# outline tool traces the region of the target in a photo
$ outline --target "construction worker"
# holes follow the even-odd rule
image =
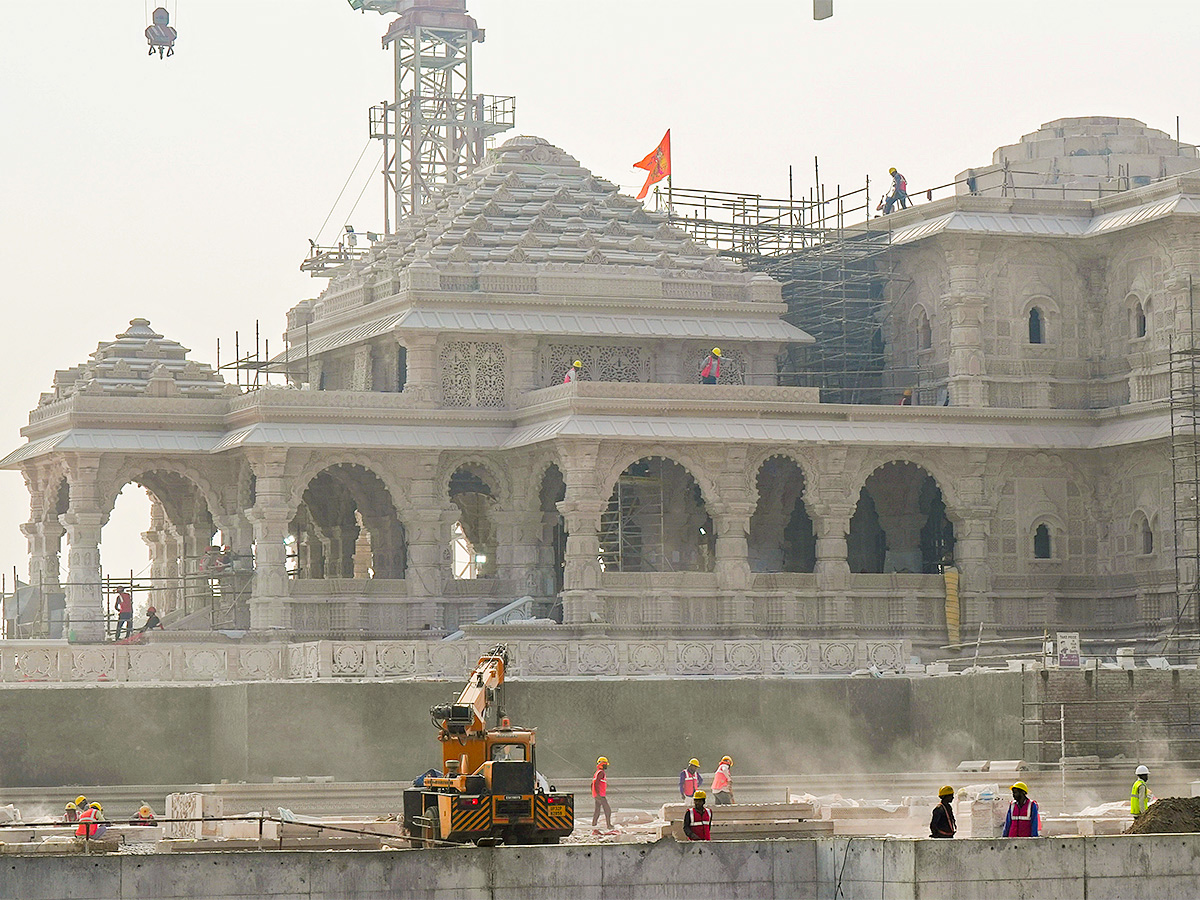
[[[686,837],[691,841],[711,841],[711,826],[713,815],[712,811],[706,808],[706,793],[702,790],[696,790],[693,797],[693,806],[685,811],[683,822],[683,830]]]
[[[885,202],[883,211],[886,216],[898,204],[901,209],[909,207],[906,178],[894,167],[890,167],[889,172],[893,182],[893,187]]]
[[[102,836],[107,830],[107,824],[103,824],[102,805],[97,802],[91,802],[80,813],[75,836],[94,839]]]
[[[612,831],[611,810],[606,796],[607,790],[607,781],[606,772],[610,761],[602,756],[597,759],[597,767],[591,783],[591,792],[594,799],[594,810],[592,824],[594,834],[599,833],[597,827],[600,815],[603,811],[608,831]]]
[[[149,630],[156,628],[161,630],[165,630],[158,615],[155,607],[151,606],[147,608],[147,621],[139,630],[139,634],[143,634]]]
[[[126,629],[125,637],[131,637],[133,633],[133,606],[129,589],[123,587],[118,591],[114,603],[114,607],[118,615],[114,640],[120,640],[122,636],[122,628]]]
[[[1035,837],[1039,835],[1039,811],[1037,803],[1028,798],[1028,788],[1024,782],[1018,782],[1012,785],[1013,802],[1009,806],[1003,831],[1003,837]]]
[[[932,814],[930,828],[932,838],[953,838],[956,832],[956,821],[952,806],[955,793],[953,786],[946,785],[941,788],[938,794],[940,804],[934,808]]]
[[[699,761],[693,757],[689,762],[687,767],[680,773],[679,788],[682,799],[688,799],[693,797],[698,789],[702,787],[704,783],[702,775],[699,771]]]
[[[716,805],[727,805],[734,803],[731,781],[731,767],[734,761],[728,756],[723,756],[713,778],[712,787]]]
[[[575,360],[571,367],[566,372],[563,379],[563,384],[572,383],[578,380],[581,373],[582,365],[582,360]]]
[[[705,384],[717,384],[720,374],[721,352],[719,347],[714,347],[708,356],[700,372],[701,382]]]
[[[135,814],[129,820],[129,825],[142,826],[152,826],[156,824],[156,818],[150,806],[143,802]]]
[[[905,389],[897,405],[912,405],[913,401],[913,393],[911,389]]]
[[[1149,806],[1156,799],[1150,792],[1148,787],[1149,771],[1145,765],[1138,765],[1135,771],[1136,779],[1132,786],[1131,797],[1131,814],[1137,816],[1145,812]]]
[[[77,805],[73,801],[66,803],[63,819],[64,824],[73,824],[77,822],[79,818],[79,810]]]

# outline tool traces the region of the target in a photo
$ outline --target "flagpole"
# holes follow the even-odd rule
[[[673,215],[672,188],[672,177],[669,173],[667,177],[668,187],[668,214],[669,216]]]

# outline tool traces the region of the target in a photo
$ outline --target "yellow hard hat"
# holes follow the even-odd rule
[[[1012,790],[1019,790],[1023,792],[1028,793],[1028,789],[1027,785],[1023,782],[1017,782],[1012,785]]]
[[[905,389],[903,393],[904,396],[911,396],[913,392],[912,391],[911,389]]]
[[[938,797],[952,796],[956,793],[952,786],[946,785],[941,788],[938,793]]]
[[[719,347],[714,347],[712,350],[712,355],[719,357],[721,356],[721,351]]]
[[[573,364],[573,367],[577,368],[581,368],[582,364],[581,360],[575,360]]]
[[[706,792],[703,790],[698,790],[693,795],[694,799],[702,799],[700,800],[706,799]]]
[[[102,805],[98,802],[93,802],[89,804],[89,807],[98,811],[102,811]]]
[[[147,805],[143,805],[138,809],[138,814],[144,816],[149,816],[153,814],[151,808]]]
[[[86,804],[87,800],[86,796],[80,795],[75,799],[74,803],[78,806]]]
[[[894,175],[897,171],[898,170],[894,167],[890,167],[889,170],[889,174],[893,174]]]
[[[729,756],[725,756],[721,758],[721,763],[726,763],[732,765],[734,760]]]
[[[77,809],[77,805],[73,802],[68,802],[64,808],[68,810]]]
[[[602,756],[597,759],[597,765],[605,765],[609,764],[609,760],[605,757]]]
[[[689,761],[689,765],[692,766],[698,766],[700,765],[699,760],[694,758]]]

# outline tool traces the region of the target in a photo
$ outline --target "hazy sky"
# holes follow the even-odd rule
[[[56,369],[75,365],[138,315],[212,364],[218,337],[226,359],[236,330],[252,335],[256,317],[273,346],[280,347],[286,309],[324,286],[297,267],[367,141],[367,108],[390,94],[390,55],[379,48],[386,18],[352,12],[343,0],[166,0],[180,35],[173,59],[148,58],[143,32],[155,3],[143,0],[0,0],[0,257],[8,348],[0,358],[6,390],[0,400],[3,453],[22,443],[18,432]],[[797,193],[807,193],[815,154],[827,185],[883,181],[891,164],[902,168],[913,192],[990,161],[992,151],[1056,117],[1089,115],[1131,116],[1172,134],[1180,115],[1184,142],[1200,140],[1195,40],[1200,31],[1200,3],[1192,2],[835,0],[835,17],[815,23],[808,0],[601,0],[468,0],[488,39],[476,48],[476,90],[517,96],[517,133],[541,135],[598,173],[635,193],[644,175],[631,167],[672,128],[675,185],[786,196],[788,164],[795,164]],[[0,474],[0,569],[27,571],[25,540],[17,528],[28,516],[28,498],[19,473]],[[146,564],[126,491],[105,534],[104,568],[118,573]],[[360,231],[382,227],[381,185],[375,175],[350,220]],[[324,236],[343,225],[379,151],[371,147]]]

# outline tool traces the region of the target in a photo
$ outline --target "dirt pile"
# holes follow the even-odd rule
[[[1160,799],[1153,803],[1146,812],[1136,817],[1133,823],[1124,833],[1131,834],[1194,833],[1200,831],[1200,797],[1188,798],[1173,797]]]

